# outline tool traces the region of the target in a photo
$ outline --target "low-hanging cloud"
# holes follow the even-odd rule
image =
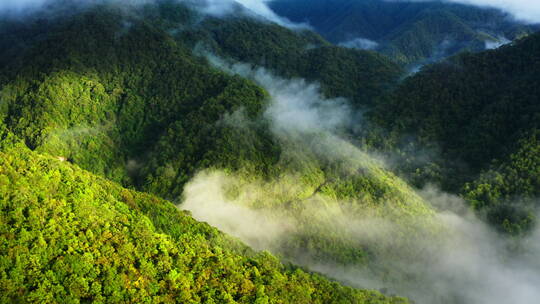
[[[241,63],[230,64],[219,58],[208,54],[204,54],[213,65],[230,73],[236,74],[253,80],[266,89],[272,97],[272,101],[265,114],[273,123],[274,131],[291,131],[303,133],[326,131],[330,133],[335,133],[344,128],[348,127],[352,124],[353,112],[346,99],[342,98],[327,99],[322,96],[319,85],[315,83],[310,83],[300,78],[291,80],[278,77],[263,68]]]
[[[234,199],[227,197],[225,190],[235,183],[232,178],[221,172],[215,172],[202,172],[187,185],[184,190],[185,200],[181,208],[190,211],[195,218],[208,222],[223,231],[238,238],[256,250],[267,250],[276,247],[275,242],[283,238],[294,229],[293,219],[283,216],[277,217],[264,210],[258,210],[242,204],[247,201],[246,197],[241,197]],[[253,200],[258,190],[254,185],[250,190],[243,194],[251,194],[249,199]]]
[[[266,249],[309,269],[323,273],[353,287],[377,289],[409,297],[417,304],[530,304],[540,297],[540,229],[522,241],[505,239],[474,215],[460,197],[442,192],[431,186],[411,196],[417,195],[433,206],[434,211],[428,224],[424,225],[421,218],[411,217],[412,221],[405,224],[394,217],[388,216],[394,203],[390,201],[380,212],[371,209],[349,210],[350,203],[316,192],[305,194],[301,174],[295,177],[293,169],[271,181],[248,178],[230,172],[206,171],[199,174],[186,187],[184,202],[181,208],[191,210],[197,219],[206,221],[235,236],[258,249]],[[340,136],[340,131],[350,125],[354,116],[345,99],[324,99],[317,85],[300,79],[288,80],[275,76],[266,70],[243,64],[228,64],[217,58],[209,56],[210,61],[220,69],[252,79],[267,90],[272,98],[264,116],[270,121],[273,134],[278,138],[286,138],[294,134],[302,152],[342,163],[358,172],[357,168],[372,159],[369,155]],[[348,242],[351,246],[366,245],[374,257],[369,266],[345,265],[308,254],[301,248],[287,248],[296,244],[294,236],[313,235],[314,232],[330,231],[332,237],[340,236],[340,242]],[[305,197],[293,204],[294,209],[287,209],[288,197]],[[444,228],[433,233],[432,227]],[[382,166],[378,159],[374,166]],[[242,120],[234,119],[234,124]]]
[[[36,10],[42,8],[50,0],[4,0],[0,2],[0,13],[21,13],[30,10]]]
[[[507,44],[511,43],[512,42],[508,39],[504,37],[497,37],[496,40],[485,40],[485,49],[489,50],[490,49],[495,49]]]
[[[286,27],[293,28],[307,28],[307,24],[298,24],[292,22],[286,18],[279,16],[267,6],[267,0],[198,0],[194,1],[187,1],[194,4],[204,12],[211,15],[218,16],[225,16],[234,14],[238,12],[238,7],[242,7],[259,17]]]
[[[417,304],[530,304],[540,297],[540,247],[540,229],[521,242],[519,250],[515,249],[516,243],[503,238],[469,212],[460,198],[431,188],[424,189],[421,193],[425,199],[440,208],[434,219],[445,228],[444,233],[433,234],[429,231],[419,231],[419,236],[404,234],[402,225],[375,214],[359,214],[343,208],[343,202],[329,203],[328,198],[314,196],[307,199],[300,210],[288,211],[283,205],[272,208],[272,204],[261,204],[275,199],[272,192],[283,187],[292,187],[291,192],[295,192],[295,177],[289,176],[277,182],[279,186],[255,180],[238,182],[242,177],[217,171],[208,171],[198,174],[186,187],[183,209],[190,210],[195,218],[209,223],[230,234],[239,238],[254,248],[273,252],[294,263],[324,274],[353,287],[374,289],[409,297]],[[288,248],[295,240],[295,236],[305,236],[315,231],[330,231],[352,246],[362,244],[370,247],[374,258],[369,267],[339,264],[329,260],[322,260],[306,253],[306,248]],[[231,187],[235,195],[230,196]],[[390,277],[381,274],[390,273]]]
[[[309,26],[305,24],[293,23],[286,18],[279,16],[270,9],[267,5],[268,1],[260,0],[175,0],[178,2],[186,4],[196,9],[201,13],[213,16],[222,17],[239,14],[245,15],[275,23],[293,29],[303,29]],[[138,5],[156,2],[158,0],[71,0],[66,2],[62,2],[58,0],[2,0],[0,3],[0,15],[5,14],[17,16],[25,16],[34,12],[42,10],[52,5],[56,5],[56,9],[61,9],[67,5],[89,5],[107,3],[112,3],[120,5],[124,7],[132,5]]]
[[[528,22],[535,23],[540,23],[540,1],[534,0],[448,0],[448,1],[465,4],[497,8],[513,15],[516,19]]]
[[[8,16],[12,18],[24,18],[38,12],[44,14],[39,16],[62,16],[62,14],[58,14],[58,12],[68,11],[72,11],[78,8],[82,8],[100,4],[117,4],[121,7],[127,7],[145,4],[152,2],[156,0],[67,0],[63,1],[59,0],[2,0],[0,3],[0,16]]]
[[[275,208],[268,204],[261,208],[261,200],[273,200],[270,196],[275,185],[257,181],[250,181],[237,188],[240,177],[229,173],[206,171],[196,176],[186,187],[183,209],[190,210],[195,218],[208,223],[242,240],[254,248],[273,252],[294,263],[324,274],[353,287],[374,289],[409,297],[417,304],[530,304],[540,297],[540,247],[540,230],[521,242],[519,250],[515,250],[515,243],[503,238],[469,212],[460,198],[429,188],[422,191],[423,196],[440,210],[434,217],[445,229],[444,233],[433,234],[429,231],[419,231],[419,236],[406,236],[400,224],[375,214],[357,214],[342,207],[343,203],[329,204],[328,198],[314,196],[308,199],[300,211],[287,213],[283,206]],[[370,247],[374,258],[370,266],[338,264],[329,260],[322,260],[305,253],[305,248],[288,248],[298,235],[302,237],[316,231],[330,231],[351,245],[362,244]],[[287,177],[277,183],[281,186],[295,187],[294,177]],[[228,194],[232,186],[236,194],[231,198]]]
[[[356,49],[372,50],[376,49],[379,45],[377,42],[364,38],[358,37],[360,38],[357,38],[339,43],[339,46]]]

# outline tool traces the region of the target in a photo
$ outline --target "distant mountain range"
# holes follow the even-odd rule
[[[401,64],[428,63],[464,51],[478,51],[496,47],[537,30],[539,26],[527,25],[515,21],[508,15],[498,10],[435,1],[423,2],[367,0],[313,0],[309,1],[293,0],[273,0],[269,5],[278,14],[296,22],[306,22],[329,41],[343,46],[377,50],[389,56]]]

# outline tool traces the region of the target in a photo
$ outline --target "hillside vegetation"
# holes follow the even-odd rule
[[[408,303],[404,299],[386,297],[376,292],[354,290],[329,281],[317,275],[304,272],[300,269],[283,265],[268,253],[254,253],[248,248],[206,224],[197,222],[188,215],[176,209],[171,203],[150,195],[129,190],[52,157],[40,155],[20,146],[0,151],[0,219],[4,224],[0,226],[0,300],[4,303],[46,302],[51,303],[77,303],[81,301],[92,301],[112,303],[136,302],[141,303],[394,303]]]
[[[468,258],[454,265],[433,266],[462,250],[479,261],[478,249],[498,247],[500,243],[475,245],[477,235],[492,240],[483,224],[448,211],[439,213],[434,206],[440,201],[464,202],[505,236],[512,235],[516,244],[535,228],[540,184],[539,33],[492,51],[463,54],[424,68],[413,76],[403,79],[403,68],[380,53],[338,47],[309,30],[292,30],[245,16],[210,17],[174,0],[164,0],[149,4],[121,7],[111,4],[98,4],[49,15],[37,13],[23,22],[8,19],[0,21],[0,295],[0,302],[17,303],[35,302],[256,303],[409,303],[407,299],[343,286],[380,288],[386,294],[397,292],[441,303],[461,303],[482,293],[463,296],[454,285],[461,270],[468,270]],[[456,19],[463,6],[447,6],[458,11],[415,11],[421,4],[398,4],[404,9],[401,21],[386,21],[400,27],[415,12],[434,22],[452,23],[449,28],[467,31],[467,23]],[[472,10],[467,20],[492,20],[494,11]],[[398,36],[423,38],[403,27]],[[447,193],[419,189],[427,185],[443,188]],[[377,2],[383,12],[387,4]],[[476,278],[467,272],[462,278]]]
[[[320,227],[316,224],[333,220],[326,216],[314,220],[301,210],[310,210],[311,196],[329,200],[329,211],[350,203],[355,214],[378,205],[378,214],[397,219],[404,214],[403,225],[412,225],[412,218],[431,217],[431,209],[401,180],[364,156],[355,166],[348,166],[346,159],[331,159],[309,153],[303,145],[290,147],[270,131],[268,120],[262,115],[270,99],[267,92],[252,81],[220,72],[190,50],[194,33],[210,33],[208,29],[193,29],[193,33],[171,33],[171,26],[190,19],[189,11],[174,16],[174,22],[164,17],[154,18],[152,8],[134,16],[106,5],[61,19],[37,19],[24,25],[9,22],[5,25],[26,33],[19,44],[3,43],[1,53],[14,55],[12,60],[4,62],[0,80],[2,102],[0,110],[3,198],[3,237],[2,300],[9,302],[96,300],[114,302],[165,302],[324,303],[398,303],[406,300],[386,297],[375,292],[354,290],[290,267],[285,267],[267,254],[256,255],[250,249],[179,212],[163,198],[181,202],[185,184],[202,169],[220,170],[237,177],[238,189],[253,181],[287,187],[297,183],[297,189],[277,195],[271,191],[257,207],[299,218],[298,231],[280,244],[276,252],[292,262],[301,253],[312,255],[316,261],[366,266],[375,260],[371,256],[384,252],[372,243],[357,241],[328,225]],[[391,69],[394,82],[399,69],[378,55],[324,46],[320,52],[328,58],[313,57],[332,70],[332,58],[345,58],[353,69]],[[329,45],[314,34],[297,34],[271,25],[252,22],[252,29],[275,32],[305,47],[305,35]],[[326,95],[338,95],[340,81],[321,79]],[[240,112],[249,127],[226,122]],[[363,103],[386,90],[378,86],[368,96],[357,97]],[[277,73],[301,73],[275,66]],[[233,28],[253,21],[232,20]],[[302,52],[304,65],[316,60]],[[302,177],[300,181],[282,179],[288,174]],[[143,194],[122,188],[118,184],[148,193]],[[352,82],[347,82],[350,94],[356,93]],[[55,234],[45,234],[42,229],[51,229]]]
[[[510,210],[520,205],[520,201],[533,199],[539,195],[538,168],[538,131],[540,127],[540,95],[538,74],[539,70],[540,34],[535,34],[507,46],[477,54],[465,54],[431,66],[404,81],[388,98],[382,100],[372,113],[371,117],[378,125],[382,125],[394,135],[385,138],[400,146],[400,138],[406,135],[414,135],[416,144],[425,148],[440,151],[440,159],[436,161],[438,168],[432,176],[431,172],[425,180],[436,178],[451,191],[459,191],[465,182],[474,180],[483,172],[478,180],[464,190],[474,206],[482,209],[486,206],[497,206],[497,210]],[[498,225],[510,226],[507,222],[530,222],[533,211],[527,212],[515,211],[522,216],[515,217],[513,212],[497,212],[493,216]],[[502,202],[512,203],[512,208],[499,206]]]
[[[205,45],[209,51],[220,56],[270,69],[283,77],[292,78],[298,77],[311,81],[319,82],[326,97],[348,97],[354,105],[363,106],[372,104],[374,99],[396,85],[403,72],[401,68],[387,58],[374,52],[342,48],[333,46],[312,32],[306,31],[297,33],[277,25],[261,23],[245,18],[231,20],[209,19],[197,27],[186,36],[180,33],[180,39],[190,39],[200,45]]]

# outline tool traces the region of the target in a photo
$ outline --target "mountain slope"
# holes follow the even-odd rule
[[[333,214],[355,220],[377,217],[407,228],[399,233],[404,239],[416,237],[416,232],[433,223],[433,210],[408,185],[371,157],[340,137],[316,128],[305,134],[280,137],[271,128],[272,121],[264,115],[274,98],[252,80],[222,72],[210,66],[207,59],[194,55],[191,49],[200,34],[203,43],[215,44],[218,54],[233,54],[231,45],[217,43],[229,35],[212,26],[216,23],[231,31],[232,41],[247,41],[252,50],[268,43],[254,35],[261,31],[277,37],[275,50],[267,54],[283,53],[270,65],[282,74],[300,76],[315,67],[330,74],[312,76],[314,80],[321,79],[327,95],[357,94],[355,79],[374,78],[369,83],[360,82],[362,88],[375,87],[368,93],[370,99],[383,93],[397,81],[399,68],[378,54],[332,47],[311,33],[298,34],[275,26],[244,19],[220,20],[208,19],[208,24],[182,31],[174,31],[193,17],[184,7],[174,4],[178,11],[165,9],[172,3],[166,0],[157,6],[145,7],[143,14],[135,9],[127,13],[114,7],[100,6],[52,22],[45,36],[37,32],[5,67],[0,76],[1,95],[0,122],[3,141],[20,142],[37,153],[68,162],[125,186],[185,204],[184,186],[201,171],[217,171],[234,178],[233,187],[223,189],[236,201],[254,183],[272,186],[260,200],[238,200],[239,205],[246,202],[251,212],[268,211],[267,216],[282,215],[296,219],[297,230],[270,248],[288,261],[302,262],[302,256],[308,256],[317,262],[368,267],[384,254],[393,255],[411,245],[380,246],[373,240],[360,240],[345,226],[335,227]],[[147,207],[155,227],[165,234],[177,233],[180,228],[170,226],[171,219],[155,208]],[[278,65],[289,55],[300,60],[290,69]],[[259,53],[247,51],[246,61],[257,63]],[[320,41],[322,48],[305,50],[309,41]],[[350,69],[333,79],[331,73],[345,66]],[[381,266],[378,275],[387,275],[392,266]],[[237,32],[248,24],[253,33]],[[279,40],[287,36],[294,48]],[[333,154],[326,153],[325,146],[334,148]],[[379,70],[384,83],[377,84]],[[362,94],[357,102],[367,103]],[[180,12],[169,16],[163,12]],[[215,30],[216,37],[207,38]],[[329,103],[337,101],[321,99]]]
[[[374,99],[396,85],[403,73],[402,69],[387,58],[372,52],[340,48],[333,46],[318,36],[309,31],[295,32],[276,25],[259,22],[248,18],[218,19],[209,18],[188,31],[179,33],[178,38],[190,45],[203,45],[211,52],[220,56],[264,67],[285,78],[298,77],[311,81],[319,82],[326,97],[346,97],[351,99],[352,103],[359,106],[371,104]]]
[[[252,116],[261,109],[265,93],[253,84],[238,78],[230,77],[209,68],[186,49],[176,43],[163,32],[141,22],[136,23],[126,32],[120,15],[104,12],[90,12],[71,19],[49,34],[49,38],[34,45],[8,68],[2,77],[2,117],[5,124],[16,135],[24,139],[29,147],[58,156],[64,157],[91,171],[128,184],[133,184],[138,182],[137,170],[128,170],[127,163],[143,153],[156,142],[168,126],[182,119],[181,124],[205,124],[195,112],[205,111],[206,122],[212,123],[218,120],[224,111],[242,107]],[[189,162],[195,163],[203,157],[199,152],[186,150],[185,154],[193,153]],[[188,125],[188,129],[194,132],[205,132],[204,128]],[[77,39],[82,34],[86,39]],[[200,138],[205,136],[185,135]]]
[[[385,297],[376,292],[360,291],[340,286],[319,276],[281,265],[276,259],[266,253],[256,254],[207,225],[196,222],[189,216],[179,211],[170,203],[149,195],[128,190],[55,158],[39,155],[19,146],[0,152],[0,212],[1,223],[0,286],[2,302],[53,302],[104,301],[112,303],[136,302],[159,303],[375,303],[406,303],[405,299]]]
[[[478,303],[477,299],[494,299],[493,288],[530,272],[513,268],[523,257],[514,248],[529,250],[527,234],[534,228],[538,191],[538,35],[534,35],[494,51],[463,55],[429,67],[399,83],[402,70],[379,53],[336,47],[310,31],[292,31],[260,20],[234,16],[219,18],[205,16],[176,1],[165,0],[146,5],[124,8],[106,5],[91,6],[52,18],[35,18],[25,24],[4,20],[0,25],[0,33],[11,33],[0,44],[1,65],[0,80],[0,152],[1,232],[0,283],[2,302],[59,301],[65,298],[73,302],[107,299],[118,302],[299,303],[400,303],[406,300],[363,290],[353,290],[280,261],[316,270],[349,286],[378,289],[408,296],[423,303]],[[395,37],[416,37],[416,32],[436,24],[473,36],[468,24],[447,11],[422,12],[416,29],[400,28]],[[416,185],[439,181],[448,190],[459,194],[501,231],[524,238],[501,239],[471,215],[460,217],[462,199],[430,188],[418,191],[394,172],[407,176]],[[478,269],[490,269],[496,283],[481,279]],[[417,38],[429,49],[431,32]],[[369,109],[367,119],[359,119],[358,109]],[[441,152],[440,159],[429,158],[431,151]],[[279,259],[253,250],[268,250]],[[224,233],[242,239],[251,249]],[[380,152],[396,157],[381,160]],[[382,149],[365,152],[370,145]]]
[[[524,172],[519,174],[519,178],[512,174],[502,173],[506,183],[511,188],[496,194],[497,190],[493,190],[492,196],[523,196],[531,198],[539,195],[536,179],[537,157],[533,156],[537,148],[536,134],[540,128],[540,101],[539,81],[537,75],[540,71],[539,60],[540,34],[535,34],[507,46],[494,50],[476,54],[465,54],[427,68],[407,80],[374,110],[372,119],[398,136],[415,134],[421,146],[440,149],[443,160],[442,182],[447,187],[456,191],[467,181],[474,179],[480,172],[499,167],[513,167],[522,161],[529,163],[525,168],[518,164]],[[519,185],[520,178],[528,179],[532,177],[531,190],[524,191]],[[493,205],[497,200],[486,195],[481,204],[476,196],[474,205]],[[519,152],[528,145],[532,154]]]
[[[271,138],[258,136],[258,143],[244,153],[246,159],[238,160],[228,157],[231,148],[218,144],[217,139],[230,137],[230,130],[211,126],[226,112],[231,113],[243,107],[251,119],[260,114],[265,104],[265,92],[239,77],[230,77],[209,68],[204,60],[193,55],[189,49],[199,37],[189,31],[180,31],[175,40],[167,32],[189,23],[194,13],[179,5],[165,1],[154,9],[145,7],[143,16],[126,14],[103,7],[99,13],[92,10],[62,22],[42,20],[47,26],[36,27],[53,29],[47,34],[29,31],[34,35],[25,49],[8,64],[0,77],[3,99],[1,114],[7,127],[34,149],[66,158],[89,170],[125,184],[131,184],[172,197],[179,196],[181,187],[201,164],[209,165],[227,159],[222,165],[236,167],[246,161],[266,162],[263,171],[268,169],[277,156],[260,152],[280,150]],[[307,38],[280,27],[243,19],[222,21],[211,19],[203,29],[203,42],[213,42],[205,38],[216,23],[224,26],[215,28],[218,41],[229,40],[224,32],[237,37],[232,41],[249,41],[252,45],[246,54],[256,57],[236,58],[259,64],[255,49],[276,49],[276,59],[268,65],[287,76],[310,75],[310,79],[323,82],[323,92],[333,96],[348,95],[360,104],[366,104],[392,86],[398,79],[399,69],[375,54],[329,47],[317,48],[306,52],[304,48],[313,41],[325,44],[320,38]],[[263,48],[266,42],[256,34],[261,31],[277,36],[273,48]],[[222,55],[238,54],[232,47],[233,43],[216,46]],[[293,64],[280,66],[276,62],[297,62]],[[242,32],[247,25],[253,32]],[[43,117],[37,121],[30,117]],[[172,11],[179,13],[169,16]]]

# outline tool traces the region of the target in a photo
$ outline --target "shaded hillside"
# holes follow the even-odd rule
[[[480,198],[476,190],[474,205],[492,205],[501,198],[508,198],[534,197],[538,195],[537,168],[537,157],[519,151],[527,146],[534,155],[538,144],[535,135],[540,128],[540,82],[537,76],[540,71],[539,59],[540,49],[540,35],[536,34],[499,49],[476,54],[465,54],[426,68],[416,75],[408,79],[376,108],[372,117],[377,123],[384,126],[396,135],[414,135],[422,146],[440,149],[443,160],[442,181],[449,188],[456,190],[466,181],[473,179],[482,171],[502,166],[502,171],[496,181],[484,175],[478,183],[505,183],[503,191],[499,185],[490,190],[481,190],[493,193]],[[510,174],[509,168],[517,165],[522,173]],[[522,181],[530,185],[524,188],[520,185]],[[529,165],[518,165],[522,161]],[[499,165],[508,161],[508,165]],[[454,164],[461,163],[461,167]]]
[[[172,125],[187,130],[176,135],[182,146],[174,147],[175,151],[183,150],[184,160],[190,166],[176,178],[186,181],[190,174],[205,157],[202,148],[215,146],[211,136],[201,135],[227,111],[233,111],[241,106],[250,115],[254,116],[262,108],[265,92],[253,84],[237,77],[230,77],[210,68],[187,49],[178,44],[164,32],[137,20],[127,29],[122,16],[107,11],[98,13],[90,12],[68,20],[47,35],[47,39],[36,42],[4,71],[2,78],[2,119],[7,128],[24,140],[30,148],[68,159],[93,172],[127,184],[146,184],[147,178],[139,176],[138,158],[146,155]],[[78,39],[82,35],[86,39]]]
[[[356,105],[370,105],[374,99],[395,86],[404,71],[387,58],[372,52],[335,47],[317,35],[309,31],[295,32],[277,25],[258,22],[247,18],[234,18],[232,19],[207,19],[187,32],[180,31],[177,37],[193,46],[197,45],[217,55],[267,68],[284,77],[300,77],[310,81],[320,82],[324,93],[329,97],[347,97]]]
[[[177,33],[174,40],[169,32],[192,19],[195,14],[184,7],[166,1],[158,7],[146,7],[142,17],[104,8],[99,12],[91,10],[62,22],[43,20],[54,30],[37,36],[10,63],[1,75],[3,102],[0,114],[6,127],[33,149],[65,158],[94,173],[168,197],[178,197],[184,184],[197,169],[212,166],[239,168],[249,162],[262,173],[276,170],[271,168],[279,158],[280,148],[269,135],[263,122],[250,132],[254,141],[243,147],[235,146],[234,129],[216,124],[224,115],[243,109],[249,118],[259,117],[266,102],[266,93],[250,82],[235,76],[228,76],[209,67],[204,59],[194,56],[188,48],[200,34],[202,41],[212,43],[207,37],[212,31],[208,29]],[[375,54],[329,47],[305,50],[306,45],[313,42],[327,44],[312,34],[300,35],[277,26],[246,20],[209,20],[206,26],[211,29],[214,23],[224,26],[214,28],[218,42],[232,35],[234,43],[216,46],[221,55],[237,54],[232,47],[240,40],[253,45],[245,52],[251,56],[236,58],[256,63],[261,60],[252,49],[265,49],[268,56],[276,55],[269,65],[287,76],[300,76],[315,71],[310,79],[321,81],[327,95],[355,95],[359,103],[365,103],[390,87],[397,78],[399,69]],[[264,47],[268,42],[257,35],[257,31],[266,31],[268,35],[277,35],[273,48]],[[278,66],[288,58],[297,65]],[[232,157],[240,148],[243,152],[240,157]],[[253,30],[249,32],[241,31],[247,26]],[[183,41],[193,41],[186,46]]]
[[[492,9],[486,9],[463,5],[437,2],[400,2],[373,0],[364,1],[348,0],[327,0],[303,1],[273,0],[270,5],[278,14],[298,22],[308,22],[323,36],[333,43],[346,43],[346,45],[362,47],[361,43],[354,43],[355,39],[361,38],[376,41],[379,45],[376,49],[403,64],[418,63],[437,60],[465,50],[478,51],[501,44],[508,40],[512,40],[537,28],[513,22],[505,13]]]
[[[408,303],[404,299],[366,290],[379,289],[386,294],[400,294],[420,303],[474,303],[499,301],[496,289],[511,296],[537,294],[537,274],[528,267],[536,264],[538,251],[530,242],[537,209],[538,179],[538,35],[490,52],[463,55],[427,68],[401,82],[402,69],[380,53],[336,47],[311,31],[293,31],[261,20],[238,16],[210,17],[174,0],[164,0],[135,6],[93,5],[51,15],[38,13],[24,23],[13,20],[0,21],[0,56],[0,99],[0,249],[0,302],[70,302],[303,303]],[[429,13],[418,26],[450,26],[458,35],[469,26],[448,12]],[[518,236],[509,240],[475,219],[463,206],[464,199],[500,231]],[[430,187],[419,191],[408,184],[440,183],[452,195]],[[425,39],[404,28],[398,37]],[[360,120],[359,109],[369,112]],[[512,283],[524,287],[515,292]]]

